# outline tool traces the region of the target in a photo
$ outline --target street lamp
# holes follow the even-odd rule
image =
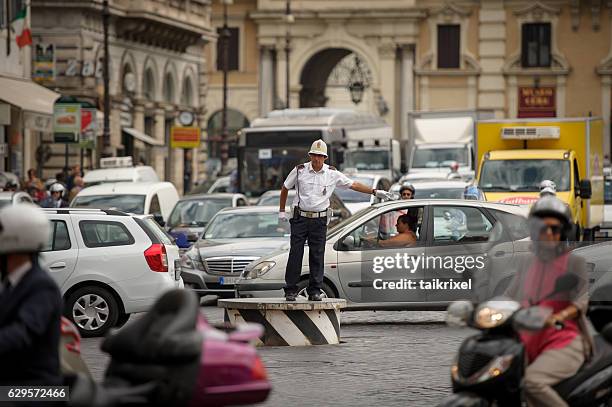
[[[103,69],[103,81],[104,97],[103,101],[104,107],[103,130],[103,154],[101,155],[108,157],[113,155],[111,150],[110,135],[110,98],[109,91],[110,93],[109,50],[109,26],[110,14],[108,0],[104,0],[103,3],[102,17],[103,27],[103,46],[104,50]]]
[[[223,95],[222,118],[222,136],[221,155],[222,167],[225,167],[228,157],[228,147],[227,143],[228,139],[227,112],[228,82],[229,54],[229,40],[231,36],[228,25],[228,5],[233,5],[233,0],[222,0],[223,6],[223,25],[221,34],[223,55],[222,56],[223,80]]]
[[[361,61],[357,55],[355,55],[354,60],[354,67],[351,69],[348,86],[347,87],[350,93],[352,102],[356,105],[360,103],[363,99],[364,92],[368,85],[367,82],[367,78],[361,66]]]
[[[285,50],[286,78],[286,93],[285,97],[286,101],[286,108],[290,108],[290,69],[289,62],[290,64],[291,41],[290,25],[294,23],[294,17],[291,13],[291,0],[286,0],[285,20],[286,24],[285,47],[284,52]]]

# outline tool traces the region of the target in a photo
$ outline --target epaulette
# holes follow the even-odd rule
[[[337,170],[336,167],[330,165],[330,166],[327,167],[331,170],[335,170],[333,171]]]
[[[300,164],[295,167],[299,170],[306,168],[305,167],[305,165],[304,164]]]

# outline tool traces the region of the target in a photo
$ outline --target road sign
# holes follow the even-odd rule
[[[200,143],[200,129],[196,127],[171,127],[171,133],[170,144],[172,148],[195,148],[199,147]]]

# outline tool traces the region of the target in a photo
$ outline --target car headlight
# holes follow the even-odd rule
[[[195,269],[199,270],[204,271],[204,266],[202,262],[197,259],[190,257],[190,256],[186,254],[182,256],[181,257],[180,261],[182,269],[183,268],[190,269]]]
[[[254,279],[259,277],[265,274],[274,267],[276,263],[272,261],[263,261],[258,263],[251,268],[245,270],[243,277],[249,279]]]

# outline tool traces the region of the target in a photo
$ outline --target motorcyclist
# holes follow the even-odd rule
[[[539,189],[540,187],[540,197],[547,196],[556,196],[556,185],[554,181],[549,180],[545,180],[540,183]]]
[[[0,385],[61,385],[59,355],[60,323],[62,308],[62,299],[59,289],[49,273],[40,267],[38,261],[38,254],[47,244],[50,231],[49,221],[41,209],[31,204],[20,203],[0,209],[0,358],[3,367],[0,371]]]
[[[46,208],[64,208],[69,206],[67,202],[63,200],[63,196],[65,192],[65,187],[60,183],[56,183],[51,185],[49,189],[50,195],[41,203],[41,207]]]
[[[585,315],[588,304],[588,278],[585,259],[570,252],[565,242],[572,229],[571,214],[568,207],[556,197],[547,196],[539,199],[531,208],[529,218],[532,246],[532,253],[525,261],[524,267],[521,267],[505,294],[519,301],[526,307],[533,305],[551,308],[553,312],[544,329],[536,332],[521,333],[521,339],[525,346],[529,364],[525,371],[524,388],[528,406],[546,407],[551,406],[560,407],[568,405],[555,391],[552,386],[575,374],[592,352],[593,342],[588,330]],[[554,289],[556,280],[565,273],[576,273],[579,283],[572,291],[560,293],[552,297],[546,298]],[[561,321],[564,327],[559,329]]]

